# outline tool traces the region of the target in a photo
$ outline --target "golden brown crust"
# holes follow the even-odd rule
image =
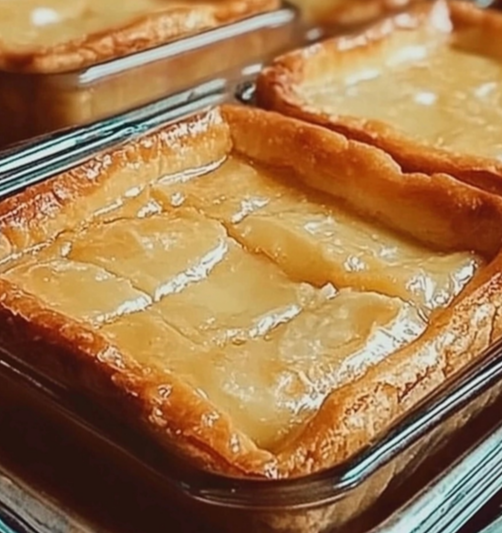
[[[500,217],[500,200],[489,194],[466,185],[458,187],[454,179],[444,174],[427,175],[418,173],[404,174],[391,157],[381,151],[339,135],[334,135],[325,129],[287,118],[275,113],[263,113],[255,108],[244,113],[237,108],[224,107],[224,116],[230,127],[234,150],[240,151],[247,156],[262,162],[296,171],[297,178],[309,186],[323,191],[360,209],[365,215],[375,217],[380,221],[430,245],[445,250],[472,249],[487,257],[492,257],[499,251],[502,240],[502,229],[495,228],[493,222]],[[354,179],[355,171],[360,175],[359,181]],[[445,210],[449,213],[448,220],[444,217]],[[375,175],[379,176],[377,180],[370,179]],[[336,159],[336,166],[330,163]],[[364,193],[360,190],[364,183]]]
[[[4,45],[0,36],[0,69],[13,72],[48,73],[69,72],[144,50],[196,33],[221,25],[227,24],[246,17],[279,8],[280,0],[222,0],[204,4],[200,3],[189,7],[176,7],[137,18],[122,26],[91,34],[56,45],[22,50],[13,49]]]
[[[415,404],[479,354],[501,332],[500,309],[502,301],[500,244],[502,240],[502,199],[444,176],[404,175],[390,157],[374,148],[346,139],[327,130],[272,113],[229,106],[200,115],[128,143],[77,168],[0,203],[0,225],[4,239],[4,254],[34,245],[64,230],[74,229],[109,197],[96,195],[106,189],[113,196],[125,193],[132,183],[147,184],[166,174],[218,161],[232,149],[264,163],[286,167],[292,180],[296,179],[327,192],[392,226],[399,224],[406,232],[441,248],[471,247],[494,261],[476,276],[450,307],[434,317],[426,335],[392,355],[355,382],[332,393],[309,423],[274,454],[260,448],[234,427],[230,418],[174,375],[135,364],[133,355],[111,344],[99,332],[47,308],[42,302],[0,277],[0,345],[29,364],[96,401],[167,448],[180,453],[202,467],[234,476],[284,477],[303,474],[339,463],[375,438]],[[402,219],[402,202],[408,202],[408,217]]]
[[[234,148],[254,159],[295,170],[304,183],[359,205],[366,214],[377,209],[379,218],[394,227],[399,226],[413,236],[446,248],[473,248],[496,259],[472,281],[452,306],[438,316],[420,339],[388,357],[384,364],[372,368],[364,377],[332,393],[314,417],[292,441],[285,444],[278,454],[280,473],[287,476],[310,473],[343,461],[365,446],[420,401],[476,357],[502,334],[502,316],[500,310],[502,302],[501,250],[502,236],[492,225],[494,218],[500,218],[501,201],[494,196],[466,185],[460,186],[448,175],[403,174],[398,165],[385,153],[340,136],[334,136],[324,129],[270,113],[265,115],[258,110],[251,110],[245,114],[234,108],[224,108],[224,116],[230,125]],[[486,232],[491,233],[490,243],[480,244],[480,236]],[[354,181],[355,161],[357,166],[358,183]],[[445,225],[445,212],[450,218],[451,225]],[[378,181],[364,178],[379,175]],[[266,131],[274,131],[274,135],[265,135]]]
[[[170,172],[174,173],[199,166],[213,158],[221,159],[231,147],[228,128],[217,112],[197,115],[190,121],[177,127],[163,129],[130,142],[109,152],[98,155],[85,163],[61,175],[31,187],[22,194],[23,202],[19,201],[19,195],[4,200],[0,207],[0,262],[7,256],[33,246],[47,239],[62,227],[71,227],[89,216],[97,209],[123,196],[126,191],[139,185],[143,187],[160,175]],[[196,135],[204,135],[205,143],[201,146]],[[181,143],[190,156],[179,149]],[[136,172],[139,164],[142,169],[141,173]]]
[[[336,68],[345,52],[359,48],[364,51],[366,47],[382,46],[383,39],[397,29],[413,29],[428,25],[431,17],[431,10],[438,6],[431,3],[415,6],[404,16],[398,16],[382,21],[360,34],[333,38],[305,49],[292,52],[276,59],[269,68],[264,69],[257,82],[257,99],[260,106],[323,126],[353,139],[376,146],[391,154],[406,172],[446,173],[473,185],[502,195],[502,164],[497,160],[434,147],[411,138],[384,122],[344,115],[322,112],[304,101],[299,95],[297,88],[306,83],[320,83]],[[472,48],[478,46],[481,38],[484,51],[491,40],[493,51],[500,55],[499,35],[502,31],[502,14],[489,10],[481,10],[469,3],[461,1],[447,2],[449,15],[433,15],[449,19],[450,15],[455,28],[472,29]]]
[[[501,294],[502,288],[502,255],[463,293],[460,299],[433,321],[419,341],[411,344],[386,359],[384,363],[370,369],[364,377],[331,394],[311,421],[303,427],[302,434],[282,450],[279,457],[281,468],[289,475],[309,473],[343,461],[370,443],[421,401],[437,389],[480,354],[502,334]]]

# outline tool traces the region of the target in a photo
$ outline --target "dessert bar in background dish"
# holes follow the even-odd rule
[[[88,0],[49,0],[42,2],[31,0],[17,0],[15,10],[12,1],[0,2],[0,106],[2,117],[0,124],[0,147],[45,133],[86,124],[122,113],[188,89],[196,89],[204,82],[212,81],[221,88],[229,76],[241,76],[242,69],[270,59],[291,47],[295,32],[297,13],[293,8],[281,5],[280,0],[214,0],[205,2],[160,0],[127,0],[123,2]]]
[[[376,19],[381,16],[403,8],[417,1],[418,0],[292,0],[292,3],[300,8],[304,17],[308,21],[318,23],[325,26],[349,26],[364,23]]]
[[[99,404],[162,445],[181,454],[203,468],[228,475],[272,478],[300,476],[338,464],[369,444],[399,418],[476,357],[500,335],[502,199],[444,175],[404,174],[386,153],[321,128],[261,110],[223,106],[132,141],[0,203],[1,252],[0,283],[0,344],[3,349]]]
[[[441,0],[414,6],[406,12],[380,22],[357,34],[330,39],[305,49],[289,53],[279,58],[261,74],[257,86],[257,102],[265,107],[319,124],[353,138],[379,147],[390,153],[405,171],[445,172],[473,185],[498,193],[502,192],[502,40],[502,14],[493,10],[482,10],[465,1],[447,2]]]
[[[34,0],[16,0],[16,8],[9,2],[0,3],[0,68],[8,71],[46,73],[68,72],[147,49],[188,35],[233,22],[253,14],[279,8],[279,0],[211,0],[202,2],[187,0],[124,0],[120,2],[105,2],[98,0],[45,0],[41,2]]]

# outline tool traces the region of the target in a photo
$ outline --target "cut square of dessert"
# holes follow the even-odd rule
[[[336,465],[370,443],[419,402],[480,354],[502,331],[500,277],[502,230],[502,199],[444,175],[406,174],[383,152],[321,128],[272,113],[232,106],[211,110],[133,140],[0,203],[0,347],[104,409],[165,448],[204,468],[227,475],[272,478],[299,476]]]
[[[405,171],[445,172],[469,183],[498,193],[502,193],[502,48],[499,37],[502,27],[502,15],[494,10],[477,8],[469,2],[439,0],[415,6],[404,12],[352,35],[339,37],[282,56],[261,74],[257,87],[257,99],[262,106],[322,125],[354,139],[380,147],[392,155]]]

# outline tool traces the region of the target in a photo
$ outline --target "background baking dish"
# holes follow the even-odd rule
[[[82,125],[116,115],[186,89],[195,89],[203,82],[231,77],[239,78],[250,71],[255,72],[260,65],[281,53],[341,30],[337,23],[328,30],[319,28],[316,22],[302,19],[298,10],[285,0],[281,9],[253,16],[248,19],[217,28],[145,51],[72,72],[50,74],[16,73],[0,69],[0,106],[2,117],[0,124],[0,148],[19,141],[65,128]],[[491,4],[493,0],[478,0],[481,5]]]
[[[255,15],[243,20],[216,28],[150,49],[71,72],[55,73],[19,73],[0,70],[0,146],[67,127],[93,122],[140,106],[185,89],[193,89],[203,82],[227,76],[233,70],[262,62],[292,46],[297,36],[298,13],[296,9],[285,4],[281,9]]]
[[[394,16],[359,30],[352,35],[337,36],[278,57],[262,73],[257,82],[257,101],[262,107],[320,125],[356,140],[376,146],[390,154],[407,172],[447,173],[475,186],[500,194],[502,190],[502,166],[500,162],[497,125],[500,112],[500,74],[502,51],[498,37],[502,29],[502,15],[496,11],[476,9],[473,4],[487,5],[491,2],[467,2],[463,0],[433,0],[412,5],[408,14]],[[461,52],[456,56],[443,56],[444,67],[434,59],[437,50]],[[411,69],[390,66],[390,58],[397,59],[409,55],[404,63]],[[373,80],[381,80],[384,85],[367,94]],[[322,96],[318,103],[312,95],[314,86]],[[477,58],[478,63],[462,63],[458,57],[467,62]],[[325,91],[328,87],[337,88],[338,93]],[[475,133],[468,137],[462,136],[466,131]],[[443,85],[433,85],[438,78]],[[468,72],[465,80],[460,76]],[[391,90],[401,86],[403,90]],[[457,115],[463,113],[459,121]]]

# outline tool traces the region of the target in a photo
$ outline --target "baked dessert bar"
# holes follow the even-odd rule
[[[191,0],[129,0],[119,1],[79,0],[18,0],[0,2],[0,105],[2,116],[0,123],[0,146],[71,126],[82,125],[124,112],[198,85],[228,71],[282,52],[295,25],[280,14],[280,0],[212,0],[199,2]],[[206,44],[183,44],[187,38],[212,30],[205,36]],[[230,37],[224,37],[223,27],[229,30],[234,47],[229,51]],[[248,19],[254,31],[247,30],[244,19]],[[170,43],[172,47],[161,46]]]
[[[7,71],[44,73],[69,72],[142,50],[251,15],[255,13],[278,8],[278,0],[211,0],[207,1],[175,0],[125,0],[120,2],[105,2],[98,0],[43,0],[16,0],[15,8],[11,2],[1,2],[0,7],[0,68]]]
[[[472,184],[498,193],[502,192],[502,58],[500,35],[502,30],[502,14],[492,10],[482,10],[465,1],[449,2],[438,1],[415,6],[406,13],[381,22],[356,35],[337,38],[280,57],[260,77],[257,90],[259,103],[263,106],[322,125],[355,139],[380,147],[391,154],[402,166],[405,171],[446,172]]]
[[[405,412],[475,358],[500,334],[502,199],[444,175],[404,174],[386,153],[321,128],[261,110],[230,106],[211,110],[128,143],[0,203],[1,250],[0,293],[0,347],[113,412],[157,442],[205,468],[231,475],[275,478],[302,475],[337,464],[368,444]]]
[[[292,3],[298,6],[302,11],[304,17],[311,22],[316,22],[326,26],[350,26],[367,22],[389,13],[403,8],[415,0],[292,0]]]

